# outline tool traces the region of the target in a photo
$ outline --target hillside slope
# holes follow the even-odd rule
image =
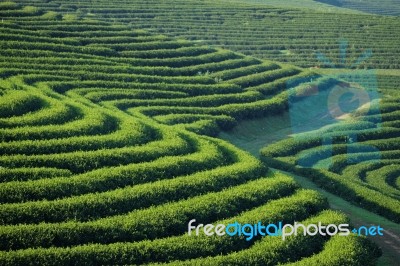
[[[388,17],[365,14],[348,14],[341,12],[326,12],[319,10],[315,10],[263,5],[245,1],[228,5],[226,1],[164,0],[144,0],[88,1],[36,0],[33,4],[47,11],[53,11],[65,14],[74,14],[80,17],[87,17],[109,22],[117,21],[136,29],[144,29],[167,35],[171,37],[181,37],[192,40],[201,40],[211,45],[215,45],[256,57],[294,64],[302,67],[325,66],[322,62],[317,59],[316,52],[320,52],[331,58],[336,63],[340,63],[339,42],[344,39],[349,43],[348,60],[352,63],[357,59],[359,54],[370,48],[373,55],[369,61],[358,66],[362,68],[399,69],[399,60],[394,55],[399,54],[400,38],[399,34],[394,34],[400,26],[400,20],[396,17]],[[20,0],[15,2],[25,5],[32,5],[32,0]]]
[[[279,112],[286,107],[285,83],[294,76],[309,80],[310,74],[298,68],[264,61],[225,50],[208,47],[128,28],[122,25],[77,18],[75,13],[61,14],[45,10],[53,4],[36,1],[39,7],[19,6],[8,2],[1,5],[2,22],[0,26],[1,41],[0,96],[0,265],[63,265],[148,264],[153,263],[271,265],[307,259],[299,264],[319,262],[322,255],[329,264],[373,265],[379,253],[376,247],[362,237],[292,237],[284,241],[277,237],[254,238],[249,242],[242,237],[191,237],[186,234],[188,221],[195,219],[202,223],[213,223],[273,221],[336,224],[347,222],[347,218],[342,214],[328,210],[327,200],[314,191],[301,189],[288,175],[270,173],[263,164],[249,154],[223,141],[208,136],[233,126],[237,119]],[[335,251],[337,245],[346,246],[348,250],[338,257]]]

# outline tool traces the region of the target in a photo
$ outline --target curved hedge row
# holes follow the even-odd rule
[[[67,263],[78,264],[120,264],[131,263],[140,264],[152,262],[165,262],[210,255],[216,255],[220,253],[226,253],[236,250],[247,248],[252,242],[243,241],[243,238],[215,237],[205,237],[203,234],[196,238],[185,235],[181,235],[163,239],[156,239],[152,241],[146,240],[134,243],[117,243],[104,245],[92,244],[77,246],[71,249],[55,248],[28,250],[22,250],[10,252],[0,252],[0,258],[4,260],[7,264],[18,263],[20,264],[31,260],[33,256],[37,256],[35,262],[42,265],[50,263],[53,259],[63,264]],[[300,190],[293,195],[281,199],[273,200],[264,205],[247,211],[240,215],[233,217],[228,220],[217,221],[214,223],[225,223],[233,220],[246,222],[259,219],[268,220],[277,220],[282,219],[289,221],[296,219],[300,220],[326,207],[326,201],[313,191]],[[261,213],[263,217],[258,216]],[[143,250],[147,250],[144,254]]]
[[[250,265],[275,265],[287,262],[293,262],[302,259],[302,254],[306,254],[313,257],[303,260],[306,262],[312,261],[316,259],[313,254],[319,251],[324,243],[328,243],[325,253],[337,252],[336,246],[330,247],[331,240],[325,237],[317,236],[312,237],[299,234],[296,236],[292,236],[283,241],[278,237],[265,237],[247,249],[225,255],[221,255],[214,257],[200,258],[183,262],[173,261],[170,265]],[[340,255],[336,254],[336,261],[349,262],[353,261],[358,262],[359,266],[361,262],[368,261],[372,266],[375,262],[375,258],[379,253],[377,247],[369,243],[365,244],[366,241],[355,240],[354,237],[338,237],[342,239],[352,239],[358,246],[348,247],[350,251]],[[323,211],[313,216],[300,222],[304,225],[321,222],[321,224],[327,224],[331,223],[335,224],[346,223],[347,219],[341,214],[331,211]],[[358,258],[354,256],[353,251],[358,251],[358,254],[368,252],[367,258]],[[329,264],[329,259],[326,265],[336,265],[334,264]],[[263,253],[263,256],[258,255]],[[346,242],[346,240],[340,242]]]

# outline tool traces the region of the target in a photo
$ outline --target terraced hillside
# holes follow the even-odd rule
[[[336,63],[340,64],[340,55],[337,48],[339,39],[345,39],[352,45],[348,53],[349,62],[354,62],[361,52],[371,48],[373,58],[358,66],[362,68],[400,69],[399,60],[392,55],[400,54],[400,35],[394,34],[400,26],[400,22],[397,17],[389,17],[364,14],[349,14],[348,10],[341,12],[339,7],[333,11],[295,9],[291,8],[290,1],[282,1],[281,5],[287,3],[287,7],[266,5],[267,1],[235,1],[234,5],[225,0],[210,1],[180,0],[163,1],[159,0],[136,0],[130,1],[122,0],[110,1],[100,0],[96,1],[82,0],[77,1],[48,0],[20,0],[16,2],[26,5],[34,5],[40,7],[43,11],[36,11],[45,16],[46,11],[61,13],[67,15],[70,20],[79,17],[95,18],[104,21],[117,21],[136,29],[143,29],[172,37],[181,37],[192,40],[201,40],[211,45],[215,45],[260,58],[290,63],[303,67],[324,66],[316,57],[315,53],[319,51],[334,59]],[[22,13],[18,11],[11,15],[20,17],[26,15],[26,11]],[[306,8],[310,1],[305,4]]]
[[[328,210],[328,202],[316,192],[302,189],[286,175],[270,173],[260,161],[230,144],[209,136],[233,126],[238,119],[279,112],[286,107],[287,93],[284,86],[288,79],[301,77],[304,82],[312,75],[298,68],[260,60],[232,52],[152,34],[121,25],[85,19],[77,20],[75,14],[62,14],[44,11],[53,7],[53,2],[31,1],[37,7],[21,6],[6,2],[1,4],[1,14],[0,85],[0,265],[83,265],[168,263],[179,264],[246,264],[271,265],[296,262],[302,264],[319,263],[322,259],[329,264],[369,265],[374,263],[380,251],[363,237],[292,237],[283,242],[280,238],[266,237],[247,241],[242,237],[191,237],[186,234],[188,221],[194,218],[203,223],[272,221],[339,224],[347,221],[345,215]],[[339,257],[335,252],[338,246],[347,248]]]

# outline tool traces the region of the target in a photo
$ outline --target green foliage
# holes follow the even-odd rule
[[[188,220],[195,218],[204,223],[230,222],[237,219],[243,222],[304,220],[321,219],[325,222],[345,221],[343,215],[324,211],[329,207],[325,198],[313,191],[303,190],[287,175],[269,173],[260,161],[229,144],[209,136],[217,136],[221,129],[228,130],[242,119],[279,113],[287,108],[288,89],[285,85],[291,80],[309,81],[316,75],[296,67],[265,61],[231,51],[155,33],[147,30],[160,21],[166,30],[178,29],[187,23],[187,14],[196,14],[198,1],[179,2],[181,20],[177,28],[164,19],[168,8],[178,2],[136,1],[131,2],[79,1],[35,1],[21,0],[17,6],[3,3],[0,7],[0,15],[7,23],[0,24],[0,168],[0,265],[70,265],[139,264],[183,261],[207,263],[277,264],[312,256],[329,240],[324,238],[294,238],[286,243],[269,237],[248,242],[241,238],[191,237],[185,234]],[[365,126],[370,130],[358,134],[367,141],[379,138],[384,134],[396,138],[397,128],[388,128],[385,132],[373,133],[374,128]],[[216,17],[226,17],[225,6],[215,14],[214,4],[205,1],[203,7],[210,12],[211,31],[220,32],[213,22]],[[248,45],[240,34],[231,39],[229,29],[226,34],[227,45],[237,44],[240,49]],[[189,35],[194,23],[200,18],[194,17],[185,30]],[[392,123],[398,114],[389,114],[384,123]],[[267,41],[279,49],[287,44],[278,44],[272,38]],[[274,9],[270,17],[280,17],[282,9]],[[243,20],[242,6],[238,4],[239,20]],[[271,48],[264,40],[260,52]],[[392,172],[388,170],[388,178],[393,186]],[[393,103],[386,110],[397,111]],[[368,244],[360,244],[369,253]],[[394,210],[392,201],[387,210]],[[379,254],[371,253],[371,260]],[[263,250],[272,250],[266,256]],[[363,125],[372,124],[366,120]]]
[[[39,12],[39,8],[38,8],[34,6],[24,6],[22,10],[23,13],[30,14],[37,14]]]
[[[23,91],[6,91],[0,98],[0,118],[6,118],[14,116],[20,116],[30,112],[33,112],[40,108],[42,104],[42,100],[38,97],[34,95],[30,95]]]
[[[308,177],[324,188],[351,201],[394,221],[400,221],[399,190],[395,183],[398,175],[399,149],[399,129],[394,127],[382,127],[383,123],[379,125],[373,122],[378,120],[387,121],[398,121],[398,105],[392,104],[393,99],[388,101],[383,101],[379,109],[373,109],[366,115],[357,114],[354,122],[335,124],[308,134],[304,133],[275,143],[262,149],[261,154],[264,161],[271,166],[295,172]],[[308,164],[309,169],[301,167],[304,161]],[[332,141],[332,145],[322,145],[328,140]]]
[[[170,264],[185,265],[194,265],[192,264],[204,265],[276,265],[280,262],[292,262],[301,259],[301,254],[311,255],[315,252],[319,252],[321,247],[328,239],[321,236],[310,237],[299,234],[296,236],[292,236],[284,241],[279,237],[266,237],[255,243],[254,245],[247,249],[225,255],[221,255],[213,257],[202,258],[181,262],[174,262]],[[345,223],[347,219],[341,214],[330,211],[323,211],[316,215],[302,221],[300,222],[306,225],[312,223],[316,223],[320,222],[324,224],[332,223],[336,224]],[[374,248],[375,253],[370,255],[372,259],[377,255],[376,248],[371,245],[363,251],[368,252]],[[350,252],[344,256],[343,259],[354,259],[351,252]],[[364,248],[367,246],[363,245],[361,246]],[[261,256],[258,254],[264,254]]]
[[[231,216],[239,211],[237,209],[245,210],[253,207],[263,202],[290,194],[297,186],[294,181],[287,177],[285,181],[278,179],[262,178],[236,187],[218,192],[192,198],[174,203],[170,203],[132,212],[124,215],[101,219],[91,222],[82,223],[74,222],[68,222],[57,224],[22,225],[12,226],[3,226],[0,232],[1,250],[18,249],[39,246],[45,247],[54,246],[67,246],[93,242],[100,243],[108,243],[110,238],[117,242],[128,241],[134,241],[164,237],[185,232],[187,226],[186,222],[192,217],[196,217],[206,223]]]
[[[49,11],[47,12],[41,16],[42,19],[49,20],[58,20],[62,18],[62,15],[56,12],[52,11]]]
[[[397,48],[400,43],[400,37],[391,30],[399,27],[399,20],[395,17],[381,16],[357,12],[325,5],[319,5],[314,1],[303,1],[299,3],[295,1],[250,1],[236,1],[232,3],[223,0],[213,1],[190,1],[172,0],[168,2],[157,0],[114,1],[115,7],[104,0],[91,3],[90,8],[83,2],[76,2],[66,10],[74,10],[79,9],[88,12],[105,21],[129,22],[134,29],[150,29],[154,32],[170,36],[202,41],[210,45],[222,46],[229,49],[249,55],[285,63],[290,63],[303,67],[325,66],[316,58],[315,52],[319,51],[325,54],[339,67],[350,67],[365,49],[371,48],[374,56],[359,66],[378,69],[399,69],[399,62],[394,55],[398,54]],[[344,2],[375,11],[380,10],[385,10],[385,14],[395,14],[398,9],[393,0],[385,0],[385,4],[375,1],[367,1],[345,0]],[[345,39],[349,41],[350,46],[347,54],[348,58],[342,63],[337,39]],[[137,44],[143,50],[156,49],[157,44]],[[393,1],[389,8],[384,7],[388,1]],[[303,9],[311,4],[312,9]],[[320,7],[315,9],[316,4]]]
[[[374,1],[369,0],[360,2],[356,0],[316,0],[319,2],[342,7],[342,8],[346,8],[358,10],[375,14],[386,15],[391,15],[396,16],[400,15],[400,10],[398,4],[395,0],[383,0],[378,3]]]
[[[2,9],[7,10],[14,9],[18,8],[18,4],[14,2],[10,1],[3,1],[5,2],[1,2],[0,5],[0,10],[4,10]]]
[[[365,238],[352,235],[348,237],[333,236],[324,246],[324,249],[319,253],[315,255],[290,264],[284,264],[288,266],[315,265],[353,265],[358,266],[371,265],[376,265],[376,257],[380,256],[381,252],[378,247],[365,239]]]
[[[130,243],[116,243],[103,245],[97,244],[91,244],[79,246],[70,249],[56,248],[45,249],[41,248],[34,250],[31,249],[9,252],[10,253],[0,252],[0,258],[10,264],[18,261],[23,262],[32,261],[32,257],[36,256],[37,263],[43,265],[55,260],[64,263],[71,260],[76,264],[120,264],[131,263],[140,264],[152,262],[166,262],[176,260],[182,260],[204,256],[217,255],[222,253],[226,254],[235,250],[239,250],[247,248],[254,241],[248,242],[241,237],[207,237],[203,235],[199,235],[199,237],[192,237],[185,234],[166,238],[162,238],[151,241],[147,240]],[[237,215],[226,220],[215,221],[214,223],[226,223],[237,221],[245,223],[250,222],[256,222],[260,220],[271,221],[275,221],[283,218],[287,222],[295,219],[300,220],[327,207],[326,200],[320,197],[317,193],[312,191],[301,190],[290,196],[279,199],[272,200],[261,206]],[[272,178],[285,180],[285,177],[277,177]]]

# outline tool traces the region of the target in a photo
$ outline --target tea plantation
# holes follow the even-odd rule
[[[295,166],[300,152],[305,150],[310,158],[324,153],[324,148],[317,147],[322,138],[319,132],[304,141],[284,140],[261,151],[264,163],[233,145],[217,138],[219,131],[232,129],[241,120],[281,113],[289,108],[288,98],[304,84],[331,82],[318,73],[300,67],[316,64],[309,54],[316,49],[337,46],[334,33],[327,31],[333,24],[315,30],[322,22],[312,20],[313,11],[262,6],[258,8],[247,2],[228,9],[224,1],[36,1],[0,1],[0,265],[127,265],[160,264],[185,265],[374,265],[381,253],[377,246],[363,236],[293,236],[284,241],[278,237],[256,237],[247,242],[244,237],[188,236],[187,225],[192,218],[202,223],[225,224],[236,221],[247,223],[267,222],[340,224],[350,222],[344,214],[330,209],[327,200],[316,191],[301,188],[290,176],[267,169],[271,166],[297,171]],[[377,114],[361,115],[349,126],[331,128],[323,133],[335,138],[333,162],[326,171],[307,170],[306,174],[321,185],[399,223],[399,122],[398,95],[395,90],[380,106],[382,122],[377,128],[374,123]],[[356,41],[371,36],[376,39],[373,49],[377,55],[367,67],[398,68],[398,60],[389,55],[398,53],[400,37],[381,30],[399,25],[395,18],[357,14],[344,21],[345,13],[326,13],[322,20],[343,21],[337,25]],[[343,153],[348,144],[355,152],[351,155],[357,163],[359,156],[367,156],[371,164],[348,163]],[[381,161],[374,162],[374,154],[359,155],[364,143],[380,149]],[[347,143],[345,136],[350,130],[360,143]],[[286,30],[272,29],[271,25],[281,21]],[[389,80],[386,86],[397,83],[396,76],[388,74]],[[246,30],[236,30],[236,23],[246,24]],[[300,18],[307,32],[298,32]],[[318,40],[313,48],[308,42],[310,38]],[[293,50],[294,56],[286,57],[285,50]],[[298,33],[305,36],[291,43]]]

